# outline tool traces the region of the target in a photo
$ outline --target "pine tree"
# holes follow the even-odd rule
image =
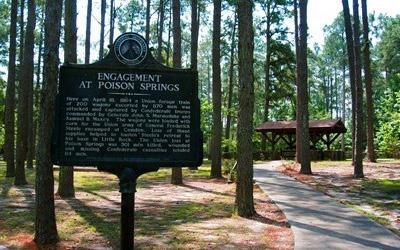
[[[56,224],[54,200],[54,185],[53,166],[51,160],[51,136],[54,125],[54,105],[57,88],[59,60],[58,55],[59,51],[62,8],[63,0],[46,0],[45,35],[45,42],[44,47],[46,52],[44,56],[43,81],[43,88],[41,98],[40,110],[39,133],[35,189],[36,194],[35,199],[35,212],[36,216],[35,225],[35,241],[40,244],[48,244],[55,243],[59,241]]]
[[[182,66],[181,58],[182,58],[181,34],[180,17],[180,0],[172,0],[173,23],[173,67],[176,68],[181,68]],[[182,168],[176,167],[172,168],[171,183],[177,185],[179,185],[183,183],[182,176]]]
[[[237,171],[236,194],[235,202],[238,215],[244,217],[252,217],[255,213],[253,195],[253,164],[252,145],[253,123],[254,101],[254,77],[253,62],[254,40],[252,13],[253,1],[247,0],[238,0],[237,4],[239,43],[238,49],[239,61],[239,105],[237,131]]]
[[[5,137],[4,154],[7,166],[6,171],[6,177],[14,177],[15,175],[14,151],[15,143],[15,127],[15,92],[16,70],[16,49],[17,27],[17,22],[18,0],[12,0],[10,13],[11,13],[10,33],[9,46],[9,54],[7,83],[5,105]]]
[[[65,4],[64,23],[65,21],[64,30],[64,36],[65,34],[64,43],[65,41],[64,50],[64,59],[65,63],[77,63],[77,30],[76,23],[77,11],[76,0],[65,0]],[[59,177],[58,195],[63,198],[75,197],[74,184],[74,173],[73,166],[60,166]]]
[[[212,144],[211,142],[211,178],[222,178],[221,167],[221,151],[222,129],[222,116],[221,112],[222,107],[221,78],[221,54],[220,50],[221,40],[221,0],[214,0],[213,25],[212,55],[212,93],[213,115]]]

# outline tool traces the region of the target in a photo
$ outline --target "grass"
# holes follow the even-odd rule
[[[389,220],[380,216],[378,216],[373,213],[367,211],[361,207],[355,204],[348,203],[349,206],[354,210],[372,220],[386,227],[395,233],[398,234],[399,232],[392,228],[391,229],[391,224]]]
[[[362,183],[362,187],[363,191],[376,192],[389,196],[394,195],[400,196],[400,180],[380,179],[376,180],[364,180]]]
[[[351,167],[352,162],[351,160],[339,161],[333,161],[328,160],[324,161],[312,161],[311,163],[311,167],[314,168],[314,167],[319,168],[335,166],[339,165]]]

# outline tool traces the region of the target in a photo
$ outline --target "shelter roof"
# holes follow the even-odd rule
[[[345,133],[346,129],[344,123],[339,119],[332,119],[330,120],[313,120],[309,121],[309,128],[310,134],[320,134],[341,133]],[[260,125],[255,129],[257,132],[266,133],[271,132],[277,134],[296,134],[296,120],[292,121],[286,121],[266,122]]]

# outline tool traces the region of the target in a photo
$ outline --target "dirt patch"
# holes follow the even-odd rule
[[[299,173],[300,168],[298,164],[291,163],[287,163],[277,169],[283,173],[311,186],[342,203],[350,206],[356,210],[388,228],[400,236],[400,189],[389,195],[383,193],[378,190],[370,189],[366,188],[366,183],[382,180],[400,180],[400,164],[396,163],[387,163],[383,162],[377,163],[364,163],[364,172],[365,178],[359,179],[354,179],[353,174],[354,168],[347,162],[333,162],[330,165],[328,161],[322,165],[316,164],[312,166],[313,175],[304,175]]]

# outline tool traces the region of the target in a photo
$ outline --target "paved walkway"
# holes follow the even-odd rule
[[[400,238],[388,230],[356,212],[308,186],[293,179],[275,170],[281,163],[280,161],[274,161],[263,164],[258,164],[254,166],[254,177],[257,183],[283,211],[288,219],[294,233],[295,241],[295,249],[347,249],[351,250],[360,249],[400,249]]]

